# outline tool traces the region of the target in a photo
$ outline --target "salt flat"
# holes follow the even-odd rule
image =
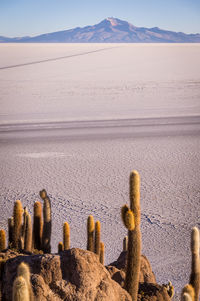
[[[69,221],[71,229],[71,246],[86,248],[86,217],[91,214],[102,222],[102,238],[106,247],[106,263],[116,259],[122,249],[122,241],[127,232],[120,219],[120,208],[128,199],[128,178],[131,169],[137,169],[141,175],[141,196],[143,253],[149,258],[158,281],[162,283],[171,280],[178,292],[188,280],[190,269],[190,231],[193,226],[199,226],[200,170],[200,72],[200,45],[163,45],[86,44],[80,45],[36,44],[0,44],[0,104],[1,108],[0,123],[0,157],[1,175],[0,228],[7,228],[7,218],[11,216],[14,200],[19,199],[33,212],[33,202],[39,199],[38,193],[42,188],[46,188],[52,200],[53,220],[53,251],[56,251],[57,244],[62,238],[62,222]]]

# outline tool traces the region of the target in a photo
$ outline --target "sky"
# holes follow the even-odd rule
[[[9,37],[24,36],[32,36],[45,33],[97,24],[102,20],[108,17],[115,17],[129,22],[138,27],[161,27],[159,28],[175,31],[181,31],[187,33],[200,33],[200,0],[71,0],[0,0],[0,35]]]

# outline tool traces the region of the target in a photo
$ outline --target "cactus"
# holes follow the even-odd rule
[[[45,189],[44,189],[39,192],[40,196],[43,200],[47,197],[47,193]]]
[[[181,297],[181,301],[192,301],[192,300],[191,296],[187,293],[184,293]]]
[[[128,249],[128,236],[125,236],[123,240],[123,251],[127,251]]]
[[[104,257],[105,249],[104,244],[102,241],[100,244],[100,262],[103,266],[104,264]]]
[[[0,230],[0,251],[7,249],[6,248],[6,234],[5,230],[1,229],[3,230]]]
[[[94,249],[94,230],[95,228],[94,219],[92,215],[90,215],[87,220],[87,250],[92,251],[93,253]]]
[[[97,221],[95,224],[95,253],[100,256],[100,234],[101,226],[100,221]]]
[[[26,222],[25,226],[26,226],[25,230],[24,245],[24,250],[30,252],[32,251],[32,228],[31,217],[29,213],[28,213],[26,218]]]
[[[30,301],[31,300],[35,299],[33,297],[33,295],[32,286],[30,280],[30,271],[29,267],[26,263],[22,262],[21,262],[18,267],[17,271],[17,275],[19,278],[19,276],[23,277],[26,282],[29,294]]]
[[[58,245],[58,253],[62,252],[63,250],[64,252],[64,247],[63,242],[59,242]]]
[[[51,251],[51,247],[50,243],[51,237],[51,205],[49,197],[47,197],[44,199],[43,212],[44,223],[43,227],[42,242],[42,249],[44,252],[45,253],[50,253]]]
[[[23,212],[22,205],[20,200],[16,200],[18,201],[15,201],[14,208],[13,219],[14,217],[13,234],[13,248],[18,249],[19,249],[20,245],[21,236],[22,226],[22,216]]]
[[[64,250],[66,250],[70,249],[70,228],[68,223],[66,221],[63,225],[63,240]]]
[[[195,292],[193,286],[190,284],[186,284],[188,285],[185,285],[182,291],[181,296],[181,301],[183,300],[184,293],[185,294],[186,294],[190,296],[191,301],[194,301],[195,299]]]
[[[200,270],[199,251],[199,231],[197,227],[195,227],[192,229],[191,238],[191,247],[192,259],[192,263],[190,279],[190,284],[193,286],[195,294],[195,301],[198,301],[199,299],[200,281]]]
[[[22,227],[21,240],[21,246],[20,244],[21,249],[24,249],[25,237],[25,233],[27,225],[27,221],[28,211],[26,207],[24,207],[23,214],[23,223]]]
[[[42,206],[40,202],[36,201],[34,204],[34,215],[33,230],[33,234],[34,248],[38,250],[41,250],[42,244],[42,234],[43,228],[42,211]]]
[[[14,221],[13,217],[9,218],[8,219],[8,248],[11,248],[13,243],[13,233]]]
[[[128,246],[127,263],[126,270],[125,287],[128,292],[131,296],[133,301],[137,301],[138,288],[139,284],[140,263],[141,251],[141,243],[140,220],[140,180],[139,173],[135,170],[130,173],[130,210],[127,205],[123,206],[121,212],[122,219],[124,224],[128,230]]]
[[[22,276],[19,276],[15,279],[13,287],[12,301],[30,301],[30,297],[28,287],[26,281]]]

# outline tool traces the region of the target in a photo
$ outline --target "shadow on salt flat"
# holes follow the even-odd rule
[[[33,153],[33,152],[31,153],[23,153],[17,154],[17,156],[22,157],[34,159],[45,158],[56,158],[60,157],[59,158],[67,156],[63,153],[59,152],[37,152]]]

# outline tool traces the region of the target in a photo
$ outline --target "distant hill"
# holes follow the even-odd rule
[[[97,24],[92,26],[87,26],[82,28],[78,27],[73,29],[44,34],[38,36],[32,37],[25,37],[9,38],[0,36],[0,43],[10,43],[8,42],[23,43],[64,43],[200,43],[200,34],[187,34],[180,32],[175,32],[171,31],[163,30],[157,27],[151,28],[137,27],[125,21],[115,18],[107,18]]]

